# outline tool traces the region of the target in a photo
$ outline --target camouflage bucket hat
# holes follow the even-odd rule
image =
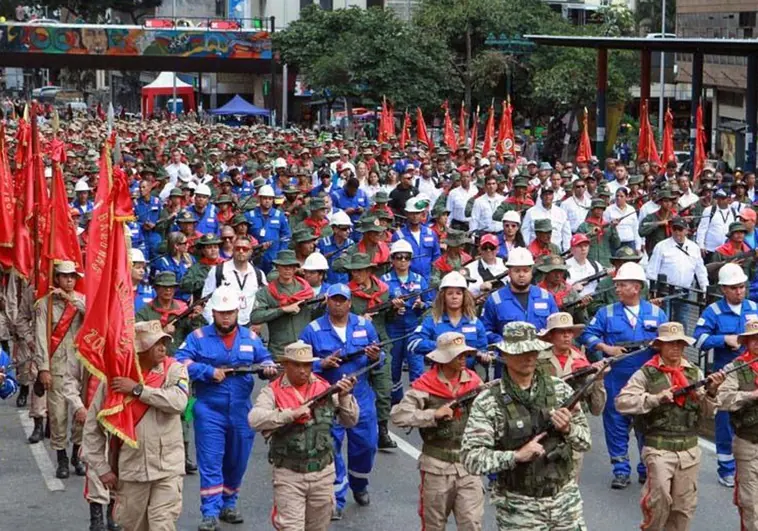
[[[379,191],[375,194],[374,198],[374,202],[378,204],[385,204],[389,202],[389,195],[387,192],[383,191]]]
[[[554,255],[549,255],[543,257],[541,261],[536,268],[539,272],[545,273],[549,273],[553,271],[562,271],[567,273],[568,269],[564,261],[560,256]]]
[[[153,286],[168,287],[176,287],[179,285],[177,281],[175,273],[170,271],[163,271],[156,275],[153,281]]]
[[[553,228],[552,229],[552,224],[550,219],[539,219],[534,221],[534,232],[552,232]]]
[[[739,222],[734,222],[729,225],[727,236],[728,237],[730,237],[733,233],[738,232],[743,232],[747,233],[747,228],[743,223]]]
[[[177,223],[197,223],[198,221],[197,217],[191,212],[187,210],[183,210],[177,217]]]
[[[360,224],[357,230],[362,233],[373,232],[384,232],[385,229],[382,227],[377,217],[371,216],[372,217],[367,217],[361,220]]]
[[[598,197],[591,200],[590,209],[599,208],[605,209],[607,206],[606,202],[602,199]]]
[[[350,257],[350,261],[344,265],[344,268],[348,270],[360,270],[367,269],[373,266],[371,260],[367,254],[363,253],[355,253]]]
[[[534,325],[521,321],[516,321],[505,324],[503,331],[503,340],[497,344],[497,348],[507,355],[519,355],[531,352],[538,352],[552,348],[552,344],[544,341],[538,338],[537,331]]]
[[[297,244],[316,240],[318,239],[313,232],[311,228],[306,227],[299,229],[295,230],[292,235],[292,241]]]
[[[169,198],[174,197],[184,198],[184,194],[180,188],[176,187],[171,190],[169,194]]]
[[[197,246],[216,245],[221,245],[221,240],[214,234],[208,233],[210,234],[205,234],[197,240],[196,244]]]
[[[449,229],[443,241],[448,247],[460,247],[466,244],[466,233],[453,229]]]
[[[235,227],[244,223],[249,225],[249,221],[248,220],[245,216],[244,214],[237,214],[232,218],[231,223],[231,227]]]
[[[318,197],[311,199],[311,200],[309,204],[309,209],[311,212],[316,210],[325,209],[326,209],[326,205],[324,199],[319,197]]]
[[[444,204],[439,204],[432,209],[431,214],[431,219],[436,219],[443,215],[445,215],[449,214],[449,212]]]
[[[232,204],[233,202],[231,197],[227,195],[220,195],[216,201],[214,202],[216,205],[225,204]]]
[[[300,265],[293,250],[282,250],[277,253],[276,258],[271,262],[276,265],[287,266],[298,266]]]

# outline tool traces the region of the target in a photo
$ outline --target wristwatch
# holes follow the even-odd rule
[[[138,384],[133,388],[132,393],[132,395],[136,397],[140,397],[142,393],[143,389],[143,385],[142,384]]]

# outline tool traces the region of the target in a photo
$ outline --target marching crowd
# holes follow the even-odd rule
[[[91,530],[173,530],[182,508],[182,475],[200,473],[201,531],[245,520],[236,502],[257,433],[267,440],[274,487],[273,527],[284,530],[322,530],[341,518],[350,493],[359,507],[370,504],[370,477],[377,451],[396,448],[388,427],[418,428],[421,438],[419,513],[424,529],[443,530],[451,512],[459,529],[481,530],[487,482],[500,529],[585,529],[579,487],[582,457],[592,444],[586,415],[602,416],[613,489],[627,489],[633,477],[629,438],[633,429],[640,455],[636,473],[642,489],[642,530],[688,530],[697,504],[700,420],[715,416],[719,483],[734,490],[743,529],[758,531],[758,290],[755,173],[737,170],[731,175],[707,166],[699,176],[680,173],[674,160],[661,167],[643,160],[629,167],[612,159],[540,162],[521,157],[519,145],[502,155],[452,146],[447,149],[352,140],[311,131],[169,122],[116,122],[117,163],[127,172],[135,216],[128,224],[135,307],[135,348],[145,384],[119,377],[107,385],[135,402],[138,447],[120,444],[98,421],[106,390],[77,358],[75,341],[84,315],[84,296],[75,289],[81,274],[71,262],[56,263],[52,292],[35,302],[34,287],[14,271],[3,271],[0,298],[0,398],[13,396],[35,421],[29,444],[48,441],[57,454],[57,477],[86,476]],[[63,128],[70,216],[85,249],[100,172],[96,147],[105,134],[103,123],[76,119]],[[251,403],[256,376],[264,386]]]

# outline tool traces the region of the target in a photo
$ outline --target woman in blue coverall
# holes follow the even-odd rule
[[[154,274],[164,271],[170,271],[175,273],[177,282],[180,282],[183,277],[196,261],[188,251],[188,241],[187,236],[182,233],[176,232],[169,234],[167,241],[167,254],[154,263]],[[191,294],[177,292],[176,298],[188,303]]]

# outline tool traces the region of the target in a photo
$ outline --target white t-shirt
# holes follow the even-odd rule
[[[730,308],[735,314],[740,315],[741,315],[742,304],[734,305],[733,305],[729,303],[728,304]]]
[[[343,343],[346,343],[346,338],[347,326],[340,327],[333,325],[332,326],[333,330],[336,332],[340,339]]]

